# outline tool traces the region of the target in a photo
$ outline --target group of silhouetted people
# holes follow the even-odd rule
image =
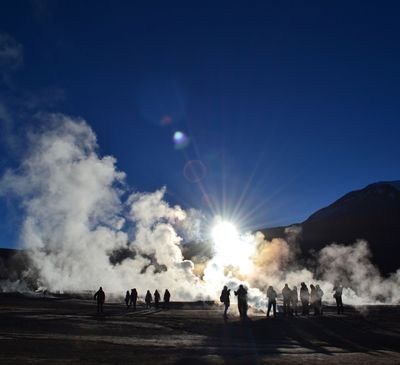
[[[234,292],[235,296],[237,296],[238,300],[238,308],[240,316],[240,317],[243,321],[247,316],[248,305],[247,300],[247,292],[246,288],[242,285],[239,285],[239,288],[235,291]],[[224,312],[224,317],[226,320],[227,316],[227,312],[230,305],[230,289],[227,288],[227,286],[224,286],[220,296],[220,301],[225,304],[224,305],[225,309]]]
[[[125,299],[126,307],[128,308],[132,307],[134,311],[136,309],[138,294],[136,288],[132,288],[130,292],[129,291],[126,291]]]
[[[322,290],[319,285],[310,284],[310,291],[306,285],[303,281],[300,286],[299,294],[296,286],[290,289],[287,283],[282,290],[283,304],[283,311],[284,315],[298,315],[298,304],[300,299],[302,310],[302,315],[310,315],[310,308],[313,309],[314,315],[322,315],[323,311],[322,302],[322,298],[324,294]],[[266,315],[269,316],[269,310]],[[275,317],[275,311],[274,314]]]
[[[131,306],[135,312],[137,305],[138,293],[135,287],[130,292],[127,289],[124,301],[128,310]],[[98,291],[94,295],[94,299],[97,303],[97,312],[102,314],[103,310],[103,306],[105,301],[105,294],[101,286]],[[171,295],[168,289],[166,289],[164,295],[164,301],[163,306],[166,310],[170,308],[170,299]],[[153,297],[148,289],[145,298],[145,306],[147,309],[152,307]],[[154,306],[157,310],[160,306],[161,297],[158,291],[159,290],[155,290],[154,295]]]
[[[323,311],[322,304],[322,298],[324,294],[319,285],[314,286],[312,283],[309,290],[304,282],[300,285],[300,300],[302,308],[302,315],[310,315],[310,308],[314,310],[314,315],[321,315]],[[283,315],[299,315],[298,311],[299,295],[297,287],[295,285],[291,290],[287,283],[281,291],[283,300]],[[267,291],[268,304],[267,317],[269,317],[271,309],[273,309],[273,314],[276,318],[276,299],[278,295],[272,286],[270,286]]]
[[[133,307],[133,310],[136,310],[136,306],[138,295],[137,291],[135,288],[131,290],[130,294],[129,291],[126,292],[125,301],[127,308]],[[150,291],[151,290],[147,290],[145,297],[145,308],[147,309],[151,308],[153,301],[153,297]],[[169,310],[169,306],[170,300],[171,295],[168,289],[166,289],[164,295],[164,308]],[[157,310],[160,306],[161,295],[156,289],[153,295],[154,295],[154,306]]]
[[[324,293],[320,287],[321,286],[311,284],[309,290],[306,284],[302,281],[299,292],[295,285],[291,290],[286,283],[281,292],[283,300],[283,314],[289,316],[295,316],[299,315],[298,306],[301,301],[301,314],[306,316],[310,314],[310,309],[312,309],[314,315],[323,315],[323,309],[322,300]],[[246,319],[248,307],[247,300],[247,290],[241,284],[235,293],[238,298],[238,308],[241,319]],[[276,317],[277,311],[277,300],[278,294],[272,286],[269,286],[266,293],[268,300],[267,317],[269,317],[272,309],[273,312],[273,316]],[[335,298],[337,307],[338,314],[343,314],[343,308],[342,295],[343,287],[339,284],[335,284],[333,297]],[[225,285],[220,296],[220,301],[225,305],[224,318],[227,318],[227,312],[230,305],[230,289]]]
[[[311,284],[309,290],[306,284],[301,282],[299,294],[296,286],[290,289],[287,283],[282,290],[283,304],[283,315],[298,315],[298,303],[301,302],[301,311],[302,315],[310,315],[310,309],[312,309],[314,315],[323,315],[323,309],[322,300],[324,293],[319,285],[315,285]],[[273,310],[274,317],[276,317],[276,303],[277,293],[271,285],[267,291],[268,305],[267,316],[269,317],[271,307]],[[343,308],[342,295],[343,287],[339,284],[335,284],[334,289],[334,297],[336,301],[338,314],[343,314]]]
[[[291,290],[286,283],[281,292],[283,300],[283,315],[298,315],[298,303],[301,301],[302,315],[310,315],[310,309],[312,309],[314,315],[323,315],[322,298],[324,294],[320,286],[311,284],[309,290],[306,284],[302,281],[299,292],[295,285]],[[247,317],[248,306],[247,297],[247,289],[241,284],[234,293],[238,300],[238,308],[241,320]],[[266,293],[268,300],[267,317],[269,317],[272,308],[274,318],[277,312],[277,300],[278,294],[272,286],[269,286]],[[342,298],[343,287],[339,284],[335,284],[333,291],[336,302],[338,314],[343,314],[344,309]],[[127,309],[131,307],[136,310],[138,295],[136,288],[132,288],[130,292],[126,290],[125,301]],[[227,318],[227,314],[230,304],[230,289],[225,285],[220,296],[220,300],[224,305],[224,318]],[[94,294],[94,298],[97,302],[97,312],[102,313],[105,300],[105,294],[101,286],[98,291]],[[146,309],[151,308],[153,300],[152,293],[148,289],[145,297],[145,305]],[[169,310],[171,294],[167,288],[164,293],[164,308]],[[159,292],[155,289],[154,296],[154,305],[155,309],[159,309],[161,297]]]

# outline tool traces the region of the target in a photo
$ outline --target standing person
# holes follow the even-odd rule
[[[315,287],[312,283],[310,286],[310,307],[312,307],[314,312],[314,315],[318,315],[319,314],[318,301],[317,292]]]
[[[241,319],[244,320],[247,316],[248,305],[247,302],[247,291],[243,286],[241,283],[237,291],[234,292],[234,293],[238,298],[238,307]]]
[[[286,283],[283,289],[282,288],[283,304],[283,310],[285,315],[289,315],[290,313],[290,307],[291,295],[291,291],[287,284]]]
[[[308,315],[309,313],[309,301],[310,297],[308,289],[305,283],[303,282],[301,283],[300,294],[300,298],[302,305],[302,315]]]
[[[148,289],[145,297],[146,309],[151,308],[152,296],[149,290]]]
[[[317,301],[318,311],[321,316],[323,313],[322,300],[322,296],[323,298],[324,293],[318,284],[315,288],[316,289]]]
[[[171,296],[169,291],[170,290],[166,289],[164,295],[164,307],[165,309],[169,309],[170,297]]]
[[[297,316],[298,314],[297,308],[299,299],[298,298],[298,293],[297,288],[298,287],[294,286],[291,292],[291,299],[292,313]]]
[[[138,294],[136,288],[132,288],[134,289],[131,289],[130,298],[130,305],[134,306],[133,307],[133,310],[136,311],[136,307]]]
[[[126,306],[128,309],[130,305],[130,294],[128,289],[126,292],[125,300]]]
[[[227,288],[227,286],[224,286],[220,296],[220,301],[225,304],[223,305],[225,306],[224,315],[223,315],[226,320],[227,317],[227,311],[230,305],[230,289]]]
[[[98,313],[103,312],[103,305],[105,301],[105,294],[101,286],[98,291],[94,294],[94,300],[97,300],[97,311]]]
[[[340,284],[336,284],[334,287],[333,291],[334,291],[333,297],[335,298],[337,307],[337,313],[339,314],[343,314],[344,312],[344,308],[342,300],[342,294],[343,288]]]
[[[159,307],[160,298],[160,294],[159,294],[158,290],[155,290],[154,295],[155,308],[158,309]]]
[[[270,311],[272,307],[273,309],[273,314],[275,319],[276,317],[276,302],[277,294],[273,287],[271,286],[270,285],[267,291],[268,304],[267,317],[269,317]]]

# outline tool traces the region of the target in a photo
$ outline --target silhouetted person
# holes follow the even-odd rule
[[[339,314],[343,314],[344,312],[344,308],[342,300],[342,294],[343,288],[340,284],[336,284],[334,288],[334,292],[333,297],[335,298],[337,307],[337,313]]]
[[[315,287],[312,283],[310,286],[310,307],[313,308],[314,314],[314,315],[318,315],[319,314],[318,301],[317,292]]]
[[[169,307],[170,299],[171,295],[168,289],[166,289],[164,295],[164,307],[165,309],[169,309]]]
[[[134,289],[131,289],[130,298],[130,305],[132,305],[134,312],[136,309],[137,300],[138,294],[136,288],[132,288]]]
[[[149,290],[148,289],[145,297],[145,300],[146,308],[151,308],[152,296]]]
[[[271,308],[273,309],[273,314],[275,318],[276,316],[276,303],[277,293],[272,286],[269,286],[268,290],[267,291],[268,304],[267,317],[269,317]]]
[[[103,312],[103,305],[105,301],[105,294],[101,286],[98,291],[94,294],[94,300],[97,300],[97,312]]]
[[[324,293],[318,284],[315,288],[316,289],[317,305],[318,309],[318,313],[321,315],[323,314],[322,299]]]
[[[245,319],[247,316],[248,305],[247,302],[247,291],[243,286],[242,284],[241,284],[238,289],[238,290],[234,292],[235,294],[238,298],[238,307],[241,319]]]
[[[129,291],[130,290],[126,291],[125,302],[126,303],[126,307],[129,308],[130,304],[130,295]]]
[[[298,314],[297,308],[299,299],[298,297],[298,293],[297,288],[298,287],[294,286],[291,292],[291,301],[292,313],[297,316]]]
[[[220,300],[223,304],[224,303],[225,308],[224,313],[224,318],[227,318],[227,311],[230,305],[230,289],[227,288],[227,286],[224,286],[220,296]]]
[[[283,303],[283,310],[285,315],[289,315],[290,313],[291,292],[290,287],[289,289],[288,284],[285,284],[284,288],[282,289]]]
[[[304,315],[308,315],[309,313],[309,303],[310,295],[307,287],[305,283],[303,283],[305,282],[301,283],[300,294],[300,298],[302,305],[302,314]]]
[[[160,296],[160,295],[158,291],[159,290],[155,290],[154,294],[154,298],[155,308],[157,309],[159,308]]]

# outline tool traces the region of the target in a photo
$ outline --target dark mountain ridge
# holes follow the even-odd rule
[[[331,243],[351,244],[360,238],[368,241],[372,254],[372,260],[384,274],[393,272],[400,268],[399,260],[400,248],[400,181],[373,183],[362,189],[350,192],[328,206],[317,211],[299,225],[303,229],[299,239],[301,250],[305,254],[312,250],[318,250]],[[285,227],[276,227],[261,230],[269,240],[274,237],[285,237]]]

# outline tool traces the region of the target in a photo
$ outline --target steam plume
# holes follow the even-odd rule
[[[200,299],[217,299],[223,284],[235,289],[241,282],[249,287],[249,304],[260,309],[266,309],[265,291],[270,284],[280,290],[286,282],[291,286],[304,282],[318,283],[326,293],[325,298],[330,299],[334,281],[341,281],[346,287],[344,294],[346,303],[361,304],[377,302],[395,303],[399,301],[400,270],[385,280],[371,262],[367,243],[362,241],[349,246],[334,244],[327,246],[316,255],[315,268],[306,269],[299,264],[296,238],[300,233],[298,226],[287,230],[287,239],[274,239],[268,242],[261,233],[248,234],[238,237],[246,252],[240,265],[229,265],[229,260],[207,244],[200,251],[201,243],[184,246],[181,235],[201,241],[202,214],[194,210],[185,211],[178,206],[171,207],[164,199],[165,187],[151,193],[131,192],[125,181],[125,174],[116,168],[116,159],[98,154],[95,134],[85,121],[57,114],[47,116],[47,129],[29,135],[30,142],[25,158],[18,169],[6,171],[0,182],[0,194],[13,194],[20,203],[24,216],[21,232],[21,243],[28,252],[38,275],[38,285],[52,291],[76,291],[94,289],[101,285],[110,293],[121,293],[135,286],[140,291],[170,288],[175,299],[187,300]]]
[[[1,182],[1,193],[12,193],[21,199],[21,206],[25,213],[21,236],[22,244],[29,252],[33,262],[39,271],[40,285],[54,291],[90,289],[102,285],[110,292],[120,292],[134,286],[153,289],[171,287],[175,288],[175,296],[186,299],[195,297],[198,278],[192,273],[193,263],[183,259],[180,247],[181,239],[174,230],[173,224],[186,218],[186,214],[178,207],[171,207],[162,200],[165,190],[161,189],[153,193],[133,193],[124,203],[121,198],[125,190],[124,174],[116,169],[114,158],[109,156],[101,157],[97,154],[96,136],[86,122],[61,115],[50,115],[49,119],[50,127],[41,133],[30,135],[31,146],[20,168],[16,171],[7,171]],[[131,252],[123,261],[112,265],[109,257],[118,250],[127,250]],[[122,228],[131,221],[135,232],[130,236]]]

